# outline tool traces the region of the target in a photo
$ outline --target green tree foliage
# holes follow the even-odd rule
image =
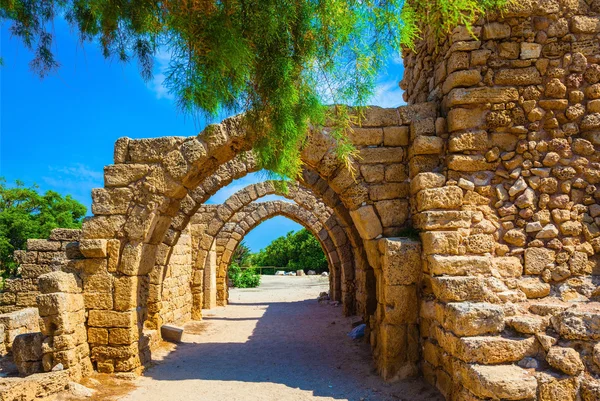
[[[232,258],[232,262],[240,266],[248,266],[252,255],[251,251],[244,241],[241,241],[233,253]]]
[[[327,270],[327,261],[325,255],[319,242],[311,232],[305,229],[302,229],[297,232],[290,231],[286,236],[280,237],[276,239],[264,249],[252,257],[252,263],[258,266],[266,266],[287,267],[301,269],[310,269],[318,271],[323,271]]]
[[[301,168],[299,155],[310,125],[319,126],[327,117],[334,125],[331,135],[337,142],[337,153],[349,167],[356,152],[345,136],[351,122],[360,123],[360,112],[374,92],[377,77],[390,55],[399,52],[404,45],[412,49],[421,32],[419,27],[426,24],[438,33],[446,33],[459,23],[470,24],[478,13],[499,7],[511,0],[359,0],[91,0],[0,0],[0,19],[9,23],[11,33],[35,53],[30,68],[43,77],[57,69],[59,62],[53,52],[53,23],[56,18],[64,18],[78,35],[81,42],[99,43],[106,58],[116,58],[124,62],[137,60],[142,78],[152,79],[153,57],[158,51],[166,51],[171,57],[165,83],[176,98],[181,110],[191,113],[201,112],[213,117],[224,111],[244,111],[251,130],[256,136],[255,145],[261,167],[287,178],[297,178]],[[359,107],[357,114],[340,103]],[[331,108],[324,107],[325,102],[339,105]]]
[[[39,193],[37,186],[25,187],[23,183],[18,181],[14,187],[8,187],[4,179],[0,177],[0,276],[5,277],[15,274],[16,264],[13,258],[13,251],[25,248],[27,239],[32,238],[47,238],[53,228],[80,228],[87,208],[69,196],[63,197],[54,191],[48,191],[43,195]]]
[[[241,288],[254,288],[260,286],[261,277],[254,268],[241,269],[239,265],[233,262],[229,267],[228,274],[231,280],[234,287]]]

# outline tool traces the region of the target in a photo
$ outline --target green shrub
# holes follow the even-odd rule
[[[259,286],[260,284],[261,277],[253,267],[242,270],[237,264],[231,264],[229,271],[229,277],[232,281],[234,287],[241,288],[254,288]]]

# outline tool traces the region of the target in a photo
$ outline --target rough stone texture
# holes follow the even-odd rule
[[[600,8],[596,1],[540,1],[512,3],[508,9],[479,18],[470,31],[461,26],[439,41],[425,26],[414,51],[405,50],[404,100],[411,106],[395,109],[371,108],[348,136],[359,152],[351,173],[337,158],[328,128],[310,134],[301,155],[305,167],[298,185],[293,184],[287,197],[297,204],[253,202],[264,195],[281,194],[271,182],[247,187],[216,207],[202,204],[220,188],[258,168],[251,151],[253,139],[237,116],[209,127],[195,138],[120,139],[115,148],[115,165],[105,168],[105,188],[93,192],[93,217],[85,221],[82,233],[55,231],[49,240],[29,240],[27,252],[18,253],[22,278],[9,280],[0,298],[2,313],[40,304],[42,334],[68,345],[68,353],[52,349],[47,355],[78,361],[73,355],[90,355],[99,372],[134,371],[149,358],[150,332],[165,324],[201,317],[201,308],[227,303],[227,267],[237,244],[257,224],[278,213],[295,219],[313,231],[324,247],[330,266],[330,293],[347,314],[357,313],[368,323],[375,361],[382,376],[391,380],[420,372],[450,400],[517,399],[598,399],[600,320],[598,268],[600,245],[600,134]],[[422,244],[396,237],[417,227]],[[63,281],[57,272],[77,272],[70,281]]]

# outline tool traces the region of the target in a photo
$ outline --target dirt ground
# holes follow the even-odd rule
[[[190,323],[185,326],[184,341],[178,345],[166,347],[154,353],[153,358],[157,362],[145,372],[143,377],[128,382],[102,383],[94,399],[135,401],[166,400],[241,401],[262,400],[378,400],[432,401],[443,400],[433,388],[419,378],[391,384],[384,383],[374,371],[368,343],[350,339],[347,335],[355,318],[342,318],[341,308],[327,303],[317,303],[317,295],[328,288],[327,278],[318,277],[285,277],[263,276],[262,285],[256,289],[233,289],[230,293],[230,305],[205,312],[203,321]]]

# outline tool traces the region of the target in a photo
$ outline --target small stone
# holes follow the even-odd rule
[[[547,83],[545,93],[548,97],[560,99],[565,98],[567,89],[565,85],[557,78],[553,78]]]
[[[514,196],[519,193],[523,191],[528,187],[526,182],[525,181],[521,176],[511,187],[508,192],[510,196]]]
[[[551,224],[547,224],[547,225],[543,227],[541,231],[540,230],[536,236],[537,239],[550,239],[555,238],[558,236],[559,232],[555,225]]]

